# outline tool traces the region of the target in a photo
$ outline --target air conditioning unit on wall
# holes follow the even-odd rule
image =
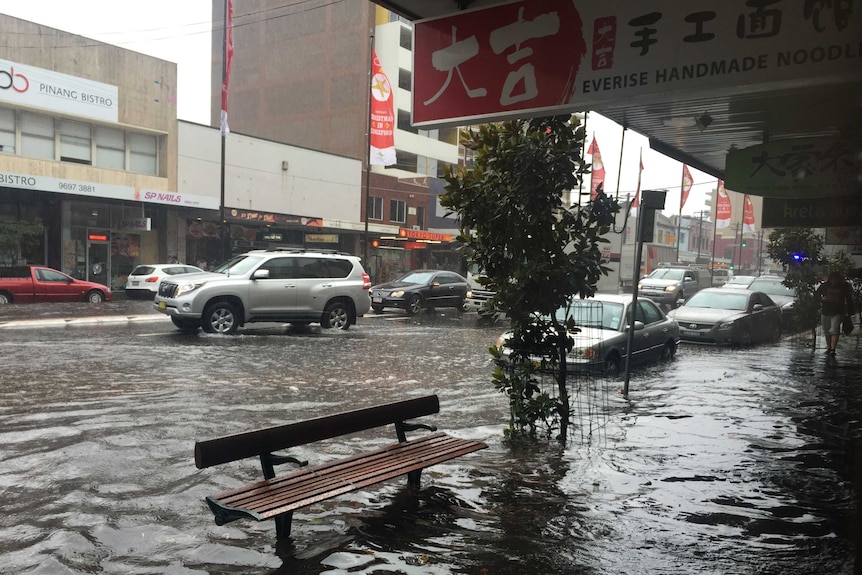
[[[414,225],[410,227],[412,228],[410,229],[415,230],[420,230],[422,229],[421,226],[417,225]]]

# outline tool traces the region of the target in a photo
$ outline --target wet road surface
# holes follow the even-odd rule
[[[365,317],[348,332],[260,324],[235,337],[181,334],[143,302],[117,302],[115,313],[134,321],[58,323],[71,309],[0,310],[0,509],[0,573],[195,573],[620,574],[851,574],[856,556],[862,401],[862,352],[853,340],[842,340],[838,360],[829,360],[802,338],[740,350],[682,346],[675,361],[634,372],[629,403],[618,394],[621,381],[591,380],[575,398],[573,438],[565,447],[555,442],[513,447],[502,441],[508,415],[505,399],[492,388],[487,350],[503,329],[476,326],[475,316],[439,315],[411,320],[390,315]],[[217,527],[202,498],[261,477],[255,459],[198,471],[193,463],[193,441],[430,393],[441,396],[441,413],[427,420],[453,435],[487,442],[490,448],[426,470],[418,494],[398,480],[321,503],[295,513],[291,542],[276,547],[272,522],[239,521]],[[395,441],[390,428],[291,450],[312,463]],[[16,324],[28,314],[42,324]]]

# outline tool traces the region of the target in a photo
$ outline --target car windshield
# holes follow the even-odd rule
[[[768,295],[781,296],[796,297],[793,289],[789,288],[778,281],[770,280],[755,280],[750,284],[749,289],[762,292]]]
[[[415,271],[413,272],[409,272],[394,280],[396,282],[400,282],[414,284],[427,284],[436,273],[429,271]]]
[[[566,323],[570,317],[576,326],[618,330],[623,313],[623,305],[619,303],[590,300],[574,300],[566,307],[558,309],[555,315],[558,321]]]
[[[651,273],[648,277],[654,279],[680,280],[683,279],[683,275],[685,270],[679,269],[658,269]]]
[[[210,271],[227,275],[234,274],[243,274],[247,273],[262,262],[262,257],[243,255],[232,258]]]
[[[721,309],[728,310],[743,310],[747,309],[748,293],[733,293],[741,290],[727,290],[727,292],[701,291],[693,295],[684,305],[684,307]]]

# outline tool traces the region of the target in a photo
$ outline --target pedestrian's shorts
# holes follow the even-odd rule
[[[843,317],[840,313],[835,315],[821,315],[821,323],[824,334],[833,335],[838,335],[842,334],[841,327]]]

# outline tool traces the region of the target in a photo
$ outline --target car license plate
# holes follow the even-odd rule
[[[372,299],[372,303],[380,303],[382,302],[382,298],[378,297],[373,297]]]
[[[158,301],[158,307],[163,310],[167,307],[165,302],[164,301],[160,301],[159,303]]]
[[[699,335],[699,332],[695,331],[685,330],[681,330],[681,334],[683,335],[690,336],[695,336]]]
[[[138,281],[132,281],[131,284],[132,286],[136,286],[138,285]]]

